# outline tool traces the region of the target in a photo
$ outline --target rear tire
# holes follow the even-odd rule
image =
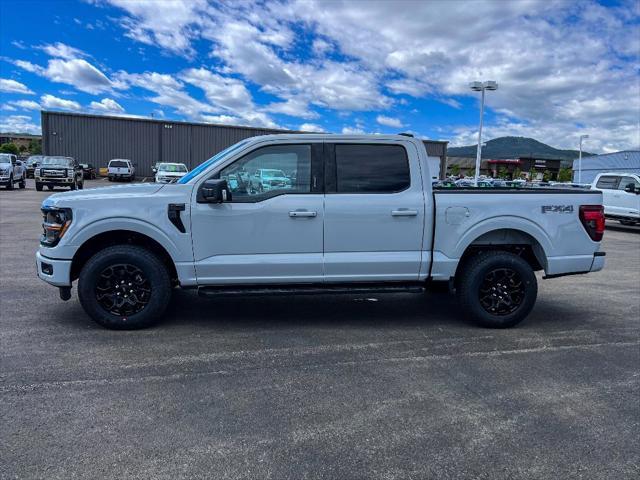
[[[482,326],[490,328],[508,328],[514,326],[524,320],[531,311],[535,303],[537,295],[537,279],[531,266],[522,258],[512,253],[499,251],[482,252],[468,260],[462,267],[458,275],[458,294],[462,309],[466,313],[470,313],[475,322]]]
[[[158,257],[144,248],[130,245],[118,245],[102,250],[89,259],[80,272],[78,288],[78,295],[85,312],[95,321],[107,329],[128,330],[146,328],[159,322],[169,303],[171,296],[171,281],[166,267]],[[123,296],[128,294],[132,297],[125,301]]]

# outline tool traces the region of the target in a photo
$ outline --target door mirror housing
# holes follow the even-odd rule
[[[629,184],[625,186],[624,191],[628,193],[636,193],[640,194],[640,190],[636,190],[635,187],[635,185],[633,183],[629,183]]]
[[[197,203],[222,203],[231,201],[232,197],[227,181],[223,179],[208,179],[198,188],[197,199]]]

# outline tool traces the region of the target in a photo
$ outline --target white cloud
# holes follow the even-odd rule
[[[9,103],[11,106],[16,107],[23,110],[40,110],[41,108],[40,104],[34,101],[30,100],[19,100],[10,102]]]
[[[58,43],[44,45],[37,48],[42,50],[52,57],[61,58],[69,60],[76,58],[88,57],[89,55],[83,51],[60,42],[56,42]]]
[[[24,115],[10,115],[12,116],[0,117],[0,131],[11,133],[20,133],[41,134],[41,126],[34,123],[31,117]]]
[[[350,127],[346,126],[342,128],[342,134],[351,135],[360,135],[365,134],[365,132],[362,128],[356,127]]]
[[[304,123],[299,126],[298,130],[305,132],[325,132],[326,130],[321,126],[316,124],[310,123]]]
[[[109,98],[103,98],[100,102],[92,101],[89,106],[90,109],[101,113],[122,113],[125,111],[123,107],[114,100]]]
[[[0,78],[0,92],[10,93],[31,94],[35,93],[25,85],[17,81],[10,79],[6,79]]]
[[[50,59],[46,68],[23,60],[17,60],[13,63],[21,68],[44,77],[52,81],[71,85],[81,91],[92,94],[96,94],[112,90],[115,87],[121,88],[121,85],[112,83],[100,70],[85,60],[76,58],[68,60],[59,58]]]
[[[376,121],[378,124],[394,128],[402,128],[403,126],[402,122],[399,119],[386,116],[382,115],[379,115],[376,117]]]
[[[81,109],[81,105],[75,101],[64,99],[48,94],[41,96],[41,103],[43,108],[48,109],[52,109],[69,110],[76,111]]]

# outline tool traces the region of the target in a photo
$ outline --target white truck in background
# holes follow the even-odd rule
[[[614,172],[610,173],[599,173],[594,180],[591,188],[602,192],[605,217],[613,220],[617,220],[624,225],[637,225],[640,221],[640,175],[632,173],[621,173]]]
[[[86,312],[103,327],[118,329],[142,328],[158,322],[169,303],[173,287],[197,289],[202,296],[422,292],[432,282],[447,282],[459,297],[462,313],[488,327],[511,327],[525,318],[533,308],[538,291],[535,271],[544,270],[545,278],[598,271],[604,267],[604,253],[599,250],[605,226],[601,193],[593,190],[472,188],[434,189],[425,145],[417,139],[398,135],[357,136],[321,134],[253,136],[219,153],[171,185],[148,184],[101,188],[53,195],[43,202],[44,230],[36,257],[38,277],[59,288],[62,300],[70,299],[72,283],[77,281],[79,299]],[[250,185],[249,173],[262,169],[281,170],[288,179],[259,192]]]

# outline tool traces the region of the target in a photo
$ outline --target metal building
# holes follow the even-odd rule
[[[621,173],[634,173],[640,176],[640,150],[630,150],[626,151],[621,151],[607,154],[595,155],[582,158],[581,179],[581,183],[592,183],[598,173],[614,172]],[[573,181],[578,183],[578,177],[579,159],[573,160]]]
[[[152,165],[158,162],[177,162],[184,163],[191,169],[225,148],[243,139],[254,136],[278,133],[304,133],[285,130],[158,120],[125,117],[103,116],[61,112],[41,111],[43,155],[60,155],[73,157],[81,163],[91,163],[97,168],[106,167],[109,160],[115,158],[125,158],[133,161],[140,176],[152,176]],[[429,156],[440,158],[442,173],[446,160],[447,142],[437,141],[424,141]]]

